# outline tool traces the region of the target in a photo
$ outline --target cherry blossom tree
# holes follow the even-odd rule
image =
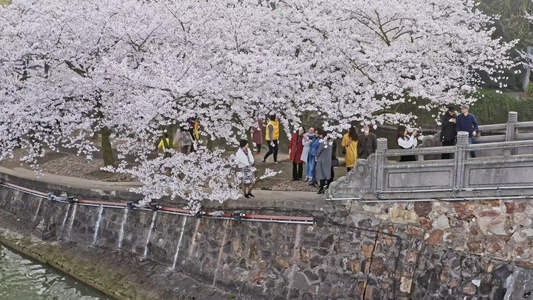
[[[308,0],[259,2],[247,0],[207,1],[157,1],[117,0],[109,1],[53,0],[17,0],[12,5],[0,9],[0,86],[3,103],[0,118],[0,159],[12,154],[17,147],[25,150],[24,160],[38,169],[37,158],[61,147],[74,147],[81,154],[91,155],[97,148],[88,137],[95,132],[100,132],[114,142],[118,152],[119,164],[106,170],[131,173],[145,185],[137,191],[145,195],[145,203],[166,196],[185,198],[197,210],[200,199],[221,200],[238,198],[236,173],[232,159],[220,151],[201,151],[187,155],[171,151],[154,159],[149,156],[164,132],[187,123],[187,119],[194,116],[201,120],[204,134],[213,139],[223,139],[234,145],[255,123],[256,117],[279,113],[285,130],[289,131],[299,124],[303,113],[314,112],[326,119],[325,128],[338,131],[354,121],[381,123],[410,122],[417,113],[404,115],[394,112],[395,106],[410,101],[423,101],[422,110],[455,102],[469,103],[475,100],[468,97],[480,82],[478,72],[485,72],[494,81],[500,80],[502,70],[514,64],[505,54],[514,44],[491,39],[491,18],[480,14],[471,0],[418,1],[414,0],[338,1]],[[132,167],[125,158],[129,154],[137,159]]]
[[[531,53],[526,52],[522,52],[520,53],[522,58],[523,58],[525,66],[531,68],[529,69],[533,69],[533,51],[529,52]],[[528,19],[533,25],[533,16],[531,15],[526,12],[526,19]],[[533,4],[533,1],[532,2]]]
[[[407,123],[414,115],[403,116],[395,111],[394,107],[407,101],[425,100],[421,109],[429,109],[452,103],[469,103],[476,100],[468,97],[480,82],[479,72],[485,72],[493,81],[501,81],[501,71],[515,64],[505,54],[514,44],[491,39],[492,19],[476,10],[474,1],[451,0],[443,1],[405,1],[389,0],[367,1],[304,1],[293,2],[285,17],[306,30],[295,31],[293,40],[306,41],[298,48],[303,61],[313,61],[313,67],[308,77],[311,85],[320,91],[309,90],[308,103],[319,110],[328,112],[328,118],[343,123],[368,119],[380,123]]]

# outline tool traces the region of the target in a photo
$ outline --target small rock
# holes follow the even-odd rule
[[[418,216],[421,217],[425,217],[429,215],[429,214],[432,210],[433,205],[432,202],[415,202],[414,205],[414,209]]]
[[[289,263],[284,260],[280,257],[278,257],[280,256],[276,257],[276,263],[280,266],[284,268],[288,268],[289,267]]]
[[[411,293],[412,283],[412,279],[407,278],[405,277],[401,277],[400,286],[400,291],[406,293]]]
[[[433,228],[439,230],[450,228],[449,220],[446,216],[442,215],[440,215],[433,224]]]
[[[252,272],[250,275],[250,279],[252,283],[253,284],[258,285],[262,285],[266,278],[267,278],[267,274],[266,273],[261,271],[256,271],[258,272]]]
[[[410,223],[416,223],[417,219],[417,216],[415,212],[410,211],[402,209],[391,209],[390,212],[391,217],[391,221],[395,223],[405,224]]]
[[[504,265],[499,267],[494,270],[494,274],[503,280],[507,278],[508,277],[510,273],[507,267],[507,266]]]
[[[305,276],[300,273],[296,273],[293,279],[293,287],[300,291],[308,291],[310,287]]]
[[[436,246],[439,242],[441,237],[442,237],[443,233],[441,230],[435,230],[429,234],[429,236],[426,241],[427,244]]]
[[[474,284],[470,283],[468,283],[463,287],[463,291],[464,293],[469,295],[473,295],[477,293],[477,288]]]

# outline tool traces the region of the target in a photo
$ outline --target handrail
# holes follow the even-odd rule
[[[489,136],[483,136],[475,137],[474,140],[477,143],[488,143],[505,142],[506,136],[504,135],[491,135]]]
[[[516,134],[515,135],[515,139],[518,140],[532,140],[533,138],[533,133],[518,133]]]
[[[477,144],[467,145],[468,151],[477,150],[486,150],[501,149],[520,148],[529,146],[533,146],[533,141],[531,140],[527,140],[525,141],[513,141],[498,143],[491,143]]]
[[[533,127],[533,121],[529,121],[525,122],[519,122],[514,124],[514,127],[517,128],[524,128]]]
[[[417,155],[426,155],[448,153],[454,153],[456,150],[456,146],[444,146],[440,147],[428,147],[408,149],[400,149],[388,150],[384,153],[387,157],[394,156]],[[467,145],[467,149],[464,151],[487,150],[500,149],[521,148],[519,147],[533,146],[533,140],[528,140],[526,141],[513,141],[498,143],[488,143]]]
[[[479,125],[478,127],[479,131],[488,131],[497,130],[501,130],[505,131],[506,129],[506,123],[502,123],[504,124],[495,124]]]
[[[416,155],[420,154],[423,155],[437,154],[448,153],[454,153],[456,148],[455,146],[444,146],[440,147],[428,147],[408,149],[401,149],[387,150],[385,154],[389,157],[392,156]]]

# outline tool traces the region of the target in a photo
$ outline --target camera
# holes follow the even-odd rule
[[[422,130],[421,129],[418,129],[416,130],[417,134],[420,134],[418,135],[422,134]]]

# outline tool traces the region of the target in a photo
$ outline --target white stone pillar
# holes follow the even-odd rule
[[[387,138],[378,138],[377,140],[376,159],[376,163],[375,168],[376,172],[373,179],[374,183],[374,192],[377,197],[383,189],[384,183],[384,168],[388,161],[388,158],[386,153],[388,148],[387,147]]]
[[[461,191],[464,185],[464,179],[465,163],[467,159],[468,155],[467,149],[469,145],[469,133],[465,131],[460,131],[457,135],[457,139],[455,155],[455,160],[454,191],[457,192]]]

